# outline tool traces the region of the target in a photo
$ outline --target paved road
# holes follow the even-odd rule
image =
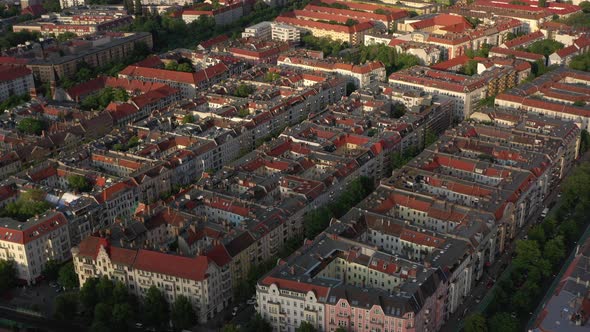
[[[10,320],[34,328],[39,331],[57,332],[66,331],[78,331],[83,332],[87,330],[87,328],[64,321],[59,321],[43,317],[38,317],[22,313],[8,309],[9,308],[0,307],[0,318]]]

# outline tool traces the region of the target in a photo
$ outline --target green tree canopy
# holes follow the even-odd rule
[[[536,41],[529,46],[528,46],[527,50],[532,53],[541,54],[547,57],[551,54],[558,50],[563,48],[565,45],[552,39],[544,39],[542,40]]]
[[[251,85],[243,83],[242,83],[238,85],[233,94],[234,96],[239,97],[246,97],[253,93],[255,91],[255,87]]]
[[[0,211],[0,216],[13,218],[20,221],[25,221],[30,218],[42,214],[50,208],[52,205],[44,200],[46,194],[42,190],[36,189],[31,189],[21,194],[17,201],[9,203]]]
[[[70,320],[77,311],[78,305],[78,298],[76,293],[65,293],[60,295],[56,298],[55,303],[54,317],[59,320]]]
[[[85,176],[77,175],[72,175],[67,177],[69,187],[74,190],[78,192],[88,192],[92,190],[92,185],[89,180],[84,177]]]
[[[40,119],[30,118],[23,118],[17,125],[17,129],[20,131],[30,135],[39,135],[43,132],[42,131],[46,129],[47,125],[45,121]]]
[[[144,302],[143,310],[145,322],[151,326],[158,327],[162,327],[168,324],[169,318],[169,309],[168,304],[162,292],[155,286],[151,286],[148,290]]]
[[[172,322],[174,327],[178,329],[187,329],[191,327],[197,323],[196,316],[195,312],[189,299],[183,295],[179,295],[173,304],[171,312],[171,316]]]
[[[72,262],[68,262],[62,266],[59,270],[58,275],[58,283],[66,289],[74,289],[79,287],[79,280],[78,276],[75,271],[74,266]]]
[[[557,267],[562,263],[562,259],[565,258],[566,252],[564,241],[564,236],[556,236],[556,237],[548,241],[545,245],[543,252],[544,256],[553,266]]]
[[[190,123],[194,123],[195,122],[195,118],[192,114],[188,114],[183,117],[182,122],[184,124]]]
[[[304,321],[302,321],[300,325],[296,330],[296,332],[317,332],[317,330],[311,323]]]
[[[57,260],[53,259],[50,259],[50,260],[46,262],[44,267],[42,273],[47,279],[53,281],[57,280],[59,274],[60,264]]]
[[[244,328],[246,332],[272,332],[272,326],[266,321],[262,318],[260,314],[256,313],[256,315],[252,319],[247,322]]]
[[[488,331],[486,321],[486,317],[481,314],[477,313],[469,315],[465,320],[464,329],[465,332],[486,332]]]
[[[511,315],[505,312],[501,312],[494,314],[491,318],[489,322],[489,332],[519,332],[519,321],[515,318],[511,317]]]
[[[10,260],[6,260],[0,259],[0,295],[2,294],[14,286],[16,282],[16,269],[14,265],[14,261]]]

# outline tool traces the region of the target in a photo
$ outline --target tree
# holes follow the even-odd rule
[[[465,66],[463,67],[461,71],[465,74],[471,76],[477,73],[477,70],[478,62],[474,60],[469,60]]]
[[[78,36],[75,33],[71,32],[65,32],[63,33],[62,33],[57,36],[57,40],[60,42],[64,42],[66,41],[74,38]]]
[[[111,332],[111,330],[108,326],[108,324],[98,321],[94,321],[96,322],[93,322],[90,328],[90,331],[93,332]]]
[[[135,15],[140,16],[143,14],[143,10],[141,2],[141,0],[135,0],[134,5],[134,7]]]
[[[0,111],[11,109],[19,105],[28,101],[31,99],[29,94],[25,94],[23,95],[14,95],[10,96],[6,99],[0,103]]]
[[[66,320],[71,319],[72,315],[77,312],[78,303],[78,299],[77,294],[73,293],[65,293],[60,295],[56,298],[55,303],[54,317],[59,320]]]
[[[536,241],[530,240],[519,240],[516,244],[516,249],[517,257],[513,261],[514,266],[529,271],[529,281],[531,278],[532,273],[538,273],[545,276],[550,275],[550,265],[548,261],[543,258],[539,245]]]
[[[128,326],[134,319],[135,313],[133,309],[130,304],[126,303],[115,303],[112,308],[112,314],[111,316],[112,326],[120,328],[124,326]]]
[[[145,321],[151,326],[157,327],[161,327],[167,325],[169,320],[169,309],[168,304],[164,296],[160,290],[156,286],[151,286],[148,290],[144,303],[143,310],[145,317]]]
[[[16,202],[12,202],[6,205],[3,210],[0,210],[0,216],[13,218],[20,221],[25,221],[32,217],[43,213],[52,206],[44,200],[46,195],[42,190],[36,189],[31,189],[21,194],[21,195]]]
[[[44,267],[42,273],[47,279],[53,281],[57,280],[59,272],[60,266],[59,262],[53,259],[51,259],[46,262]]]
[[[2,294],[14,286],[16,282],[16,269],[14,265],[14,261],[10,260],[0,260],[0,295]]]
[[[541,225],[535,225],[528,231],[528,235],[529,239],[537,242],[538,244],[542,246],[545,242],[546,238],[544,227]]]
[[[317,332],[317,330],[311,323],[304,321],[302,321],[300,325],[296,330],[296,332]]]
[[[188,114],[184,116],[182,120],[182,124],[193,123],[195,122],[195,118],[192,114]]]
[[[271,325],[261,317],[261,315],[257,313],[254,318],[248,321],[245,326],[245,331],[248,332],[272,332],[273,330]]]
[[[543,39],[545,40],[540,40],[533,43],[527,48],[528,51],[534,53],[543,55],[547,57],[551,54],[558,50],[563,48],[565,45],[552,39]]]
[[[489,332],[519,332],[519,323],[517,319],[512,317],[511,315],[505,312],[501,312],[494,314],[491,318],[489,322]]]
[[[105,275],[100,278],[96,286],[96,294],[98,298],[98,301],[101,302],[110,303],[111,301],[114,288],[114,284],[112,280],[111,280]]]
[[[92,186],[90,182],[83,176],[79,175],[72,175],[67,177],[69,187],[74,190],[78,192],[87,192],[91,190],[92,190]]]
[[[348,82],[346,86],[346,95],[349,96],[357,89],[355,84],[353,83],[355,82]]]
[[[98,302],[97,293],[96,288],[99,280],[96,278],[89,278],[84,284],[81,288],[79,294],[79,299],[81,304],[83,305],[87,312],[93,312],[95,307]]]
[[[396,103],[391,105],[390,117],[397,119],[401,118],[406,112],[406,108],[404,104],[400,103]]]
[[[486,318],[481,314],[479,313],[475,313],[470,315],[465,319],[464,330],[466,332],[487,332]]]
[[[79,279],[74,269],[74,266],[72,262],[68,262],[59,269],[58,276],[58,283],[66,289],[73,289],[79,287]]]
[[[178,329],[187,329],[191,327],[197,323],[196,318],[195,312],[189,299],[183,295],[179,295],[173,304],[171,313],[171,317],[174,327]]]
[[[581,132],[581,136],[580,151],[578,152],[583,153],[584,153],[589,150],[588,149],[590,146],[590,135],[587,130],[583,129]]]
[[[110,325],[111,314],[112,314],[111,308],[108,304],[103,302],[99,302],[94,308],[94,313],[93,322],[98,323],[96,322],[101,323],[107,326]]]
[[[42,2],[42,5],[45,10],[49,12],[53,12],[58,13],[61,11],[61,8],[59,0],[46,0]]]
[[[253,93],[255,90],[256,89],[252,86],[247,84],[241,83],[235,90],[233,95],[237,97],[246,97]]]
[[[46,124],[45,121],[39,119],[31,118],[23,118],[17,125],[17,129],[20,131],[30,135],[40,135],[45,128],[46,128]]]
[[[564,236],[556,236],[556,237],[548,241],[545,245],[543,253],[545,258],[555,267],[558,267],[564,257],[565,257],[566,253],[564,242]]]
[[[438,136],[434,132],[430,130],[426,130],[425,132],[425,136],[424,140],[425,144],[424,148],[425,148],[431,145],[438,140]]]
[[[334,331],[337,332],[348,332],[345,328],[341,327],[339,327]]]
[[[544,8],[542,7],[547,7],[548,3],[547,5],[547,0],[539,0],[538,3],[538,7]]]
[[[176,70],[182,72],[193,72],[194,70],[194,69],[191,64],[185,63],[179,63]]]
[[[586,13],[590,13],[590,1],[583,1],[579,3],[579,5],[585,14]]]
[[[239,330],[235,325],[231,324],[225,324],[223,328],[222,327],[222,332],[239,332]]]

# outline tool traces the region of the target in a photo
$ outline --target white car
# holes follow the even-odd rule
[[[232,310],[232,316],[236,316],[238,311],[238,307],[234,307]]]

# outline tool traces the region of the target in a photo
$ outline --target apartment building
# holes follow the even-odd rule
[[[93,67],[99,67],[107,64],[127,57],[132,54],[135,45],[142,43],[146,45],[151,49],[153,45],[152,36],[150,33],[141,33],[123,33],[104,35],[100,35],[89,41],[81,41],[83,46],[77,48],[69,49],[65,56],[26,59],[25,65],[33,72],[34,78],[42,82],[50,82],[73,76],[76,72],[80,63],[84,62]],[[14,63],[20,63],[22,59],[14,58]]]
[[[28,95],[31,90],[35,88],[33,76],[31,70],[23,66],[0,66],[0,102],[5,100],[12,96]]]
[[[582,129],[590,130],[589,115],[588,96],[590,85],[590,75],[586,72],[578,71],[561,67],[517,88],[519,89],[511,89],[497,96],[495,103],[500,106],[527,111],[551,117],[575,122]]]
[[[245,28],[242,34],[242,38],[247,38],[249,37],[258,39],[264,41],[273,39],[272,34],[273,27],[271,22],[265,21],[266,22],[261,22],[249,27]]]
[[[219,8],[215,9],[209,4],[202,4],[198,5],[192,9],[186,9],[182,11],[182,18],[187,24],[198,20],[201,16],[214,18],[216,25],[221,26],[228,25],[240,19],[244,14],[244,3],[240,2],[235,2],[235,3],[223,5]]]
[[[394,73],[389,76],[389,82],[392,87],[410,88],[430,93],[442,94],[455,100],[455,112],[454,116],[462,119],[468,117],[479,100],[486,98],[487,94],[487,81],[492,75],[486,77],[481,75],[471,77],[466,75],[446,72],[433,69],[426,67],[416,66],[411,68],[399,71]]]
[[[272,40],[287,42],[292,42],[296,43],[300,42],[300,30],[297,28],[289,25],[277,23],[278,22],[271,22],[271,36]]]
[[[337,62],[330,60],[321,60],[303,56],[295,55],[291,56],[287,54],[278,57],[277,64],[282,66],[327,72],[336,73],[346,77],[358,88],[363,88],[373,83],[384,82],[386,79],[386,73],[385,66],[379,61],[368,62],[361,65],[357,65]]]
[[[71,243],[68,228],[68,221],[64,215],[60,212],[51,211],[43,215],[32,218],[24,222],[17,221],[11,218],[1,218],[0,223],[0,232],[2,235],[0,239],[0,259],[9,260],[14,261],[16,270],[16,278],[24,282],[29,285],[34,284],[38,281],[44,268],[46,263],[50,260],[54,260],[58,262],[64,262],[70,258]]]
[[[144,298],[149,288],[155,286],[161,290],[170,305],[181,295],[187,297],[191,302],[199,322],[204,323],[228,305],[228,300],[222,296],[227,289],[231,289],[231,279],[229,279],[229,270],[227,265],[218,265],[215,260],[203,255],[192,257],[186,257],[155,251],[140,249],[129,249],[117,246],[106,238],[92,236],[85,239],[76,247],[71,249],[75,270],[78,275],[81,287],[88,279],[106,276],[112,280],[123,283],[130,293],[134,294],[140,298]],[[228,263],[221,258],[216,256],[217,262]]]
[[[256,287],[257,292],[258,312],[272,325],[274,330],[293,331],[304,321],[310,323],[320,331],[335,331],[339,326],[351,331],[382,330],[388,329],[404,331],[417,330],[421,331],[438,329],[442,323],[441,313],[446,295],[446,275],[442,270],[424,266],[385,253],[372,246],[333,234],[323,234],[317,237],[279,265],[259,281]],[[411,301],[418,293],[423,300],[419,304]]]
[[[306,31],[317,37],[326,37],[353,45],[362,44],[364,40],[364,35],[372,30],[375,25],[370,21],[365,19],[358,21],[359,20],[350,21],[348,17],[343,16],[333,15],[318,11],[312,10],[318,6],[314,6],[309,9],[297,10],[279,15],[275,20],[276,22],[292,26],[304,31]]]
[[[229,77],[228,68],[225,64],[220,62],[207,67],[196,72],[181,72],[157,68],[145,67],[140,64],[131,65],[127,67],[118,74],[118,78],[131,79],[145,82],[162,83],[179,90],[182,97],[187,98],[195,98],[197,90],[205,89],[218,82]]]
[[[15,24],[12,30],[16,32],[25,31],[35,31],[45,35],[51,34],[57,36],[64,33],[73,33],[79,36],[92,35],[100,32],[111,31],[128,25],[132,23],[132,17],[123,12],[105,10],[100,12],[90,11],[78,11],[74,14],[66,14],[53,13],[47,14],[38,19]]]

